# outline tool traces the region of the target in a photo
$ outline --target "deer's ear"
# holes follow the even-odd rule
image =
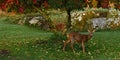
[[[96,31],[95,28],[92,32],[94,33]]]
[[[91,33],[91,32],[88,28],[88,32]]]

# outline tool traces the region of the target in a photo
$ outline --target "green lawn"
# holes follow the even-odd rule
[[[0,60],[120,60],[120,31],[105,31],[99,32],[97,31],[94,35],[94,36],[91,40],[86,43],[86,53],[84,54],[82,53],[82,49],[78,47],[78,44],[76,44],[74,48],[75,48],[76,53],[73,53],[69,46],[69,44],[66,48],[66,52],[62,52],[62,48],[63,44],[62,43],[62,39],[61,41],[55,40],[49,40],[50,36],[51,38],[52,33],[50,32],[43,31],[35,28],[31,28],[23,25],[19,26],[21,25],[10,24],[6,22],[2,21],[5,19],[3,18],[1,18],[0,21],[0,50],[6,50],[9,52],[3,51],[5,52],[0,52]]]

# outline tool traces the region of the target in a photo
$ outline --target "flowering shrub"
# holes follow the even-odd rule
[[[75,29],[73,28],[78,29],[83,29],[83,28],[85,24],[85,20],[83,20],[83,14],[85,17],[85,13],[81,11],[73,11],[71,15],[71,23],[72,27],[71,28]]]
[[[42,15],[35,13],[33,14],[20,15],[10,16],[9,16],[7,20],[8,22],[17,24],[21,25],[25,25],[33,27],[37,27],[37,28],[49,31],[51,28],[52,30],[52,21],[48,18]]]
[[[94,27],[94,29],[97,25],[99,27],[97,28],[103,29],[108,28],[113,29],[120,28],[120,14],[119,10],[113,9],[108,9],[110,10],[100,8],[98,9],[93,9],[82,11],[73,11],[71,14],[72,18],[71,16],[72,23],[70,24],[72,24],[72,28],[81,30],[85,29],[89,27]]]
[[[113,29],[120,28],[120,11],[115,9],[111,9],[113,8],[109,9],[107,17],[107,28],[109,28]]]
[[[79,30],[83,30],[89,27],[91,27],[91,19],[97,17],[99,15],[97,13],[91,10],[87,11],[73,11],[71,14],[72,18],[71,16],[72,23],[70,24],[72,24],[72,28],[75,29]]]

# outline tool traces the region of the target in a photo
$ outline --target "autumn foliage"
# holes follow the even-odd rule
[[[2,0],[4,1],[0,1],[0,5],[1,9],[5,11],[9,11],[9,9],[13,9],[14,11],[15,8],[19,8],[18,9],[19,12],[23,12],[24,8],[20,3],[18,0]],[[17,7],[15,7],[15,6],[16,6]]]
[[[12,11],[16,12],[23,13],[26,11],[24,10],[31,9],[32,9],[33,6],[40,5],[40,6],[43,5],[45,6],[43,7],[48,7],[48,5],[47,0],[39,0],[41,1],[35,0],[31,0],[27,1],[23,0],[0,0],[0,9],[7,12],[14,12]],[[40,4],[40,3],[41,3],[42,4]]]

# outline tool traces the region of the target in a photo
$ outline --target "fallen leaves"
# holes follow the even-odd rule
[[[0,49],[0,56],[9,55],[10,55],[10,50],[2,49]]]

